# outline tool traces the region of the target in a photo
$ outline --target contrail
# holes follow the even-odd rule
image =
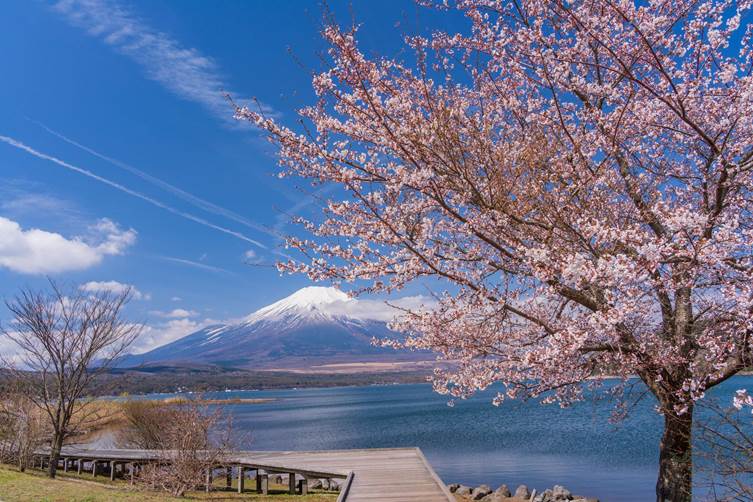
[[[160,259],[168,261],[186,265],[210,271],[223,273],[232,275],[236,275],[231,272],[227,270],[220,268],[197,262],[190,260],[180,258],[165,256],[159,256]]]
[[[28,119],[52,135],[94,156],[131,173],[148,182],[176,196],[202,210],[227,218],[250,228],[278,238],[278,233],[269,228],[251,221],[236,213],[192,194],[126,163],[103,154],[74,140],[36,120]]]
[[[26,152],[36,157],[47,160],[73,171],[105,184],[130,195],[138,198],[169,212],[208,227],[235,237],[264,249],[268,248],[258,241],[252,239],[241,233],[214,224],[204,219],[179,210],[141,193],[128,188],[118,183],[112,181],[80,167],[73,165],[62,160],[34,149],[10,137],[0,135],[0,141]]]

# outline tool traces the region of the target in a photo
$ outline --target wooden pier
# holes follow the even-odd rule
[[[218,471],[222,471],[227,478],[227,486],[231,485],[231,479],[234,475],[238,480],[237,489],[241,492],[245,490],[245,473],[255,471],[256,486],[247,488],[266,494],[270,475],[287,474],[290,493],[306,494],[308,490],[309,479],[340,479],[339,502],[454,502],[454,498],[430,465],[419,448],[387,448],[296,452],[298,451],[236,452],[207,474],[207,482],[211,481]],[[149,450],[117,449],[88,449],[66,446],[61,453],[61,466],[65,471],[75,468],[79,473],[86,472],[96,475],[105,475],[113,479],[117,476],[132,479],[140,466],[159,460],[158,452]],[[36,453],[42,466],[48,452],[40,451]]]

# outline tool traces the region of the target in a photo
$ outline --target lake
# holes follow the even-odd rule
[[[491,393],[483,393],[449,407],[446,397],[433,393],[429,384],[208,393],[204,397],[276,398],[272,402],[227,406],[233,417],[233,428],[246,436],[241,448],[261,450],[309,450],[419,446],[445,483],[457,482],[473,485],[485,483],[495,487],[504,482],[513,488],[521,483],[540,490],[560,483],[578,494],[598,497],[604,502],[653,501],[662,418],[653,411],[654,402],[643,398],[625,421],[614,424],[608,420],[614,403],[610,401],[590,399],[567,409],[530,402],[508,401],[498,408],[491,404]],[[753,377],[739,376],[721,384],[711,394],[721,398],[726,406],[737,388],[753,388]]]

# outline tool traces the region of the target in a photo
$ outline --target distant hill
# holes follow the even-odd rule
[[[279,301],[258,310],[236,323],[212,325],[172,342],[142,354],[126,356],[120,363],[119,367],[192,367],[206,365],[214,365],[224,368],[253,369],[268,369],[329,372],[388,371],[402,370],[423,366],[420,362],[433,359],[430,353],[402,351],[373,346],[372,338],[397,337],[396,333],[389,330],[384,319],[384,306],[375,302],[357,300],[334,288],[318,287],[306,287]]]

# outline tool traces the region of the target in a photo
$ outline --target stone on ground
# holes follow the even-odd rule
[[[455,493],[458,495],[466,497],[470,496],[473,488],[460,484]]]
[[[471,493],[471,500],[480,500],[493,492],[490,486],[483,484],[473,489]]]
[[[504,498],[510,498],[512,495],[507,485],[505,484],[501,484],[493,494],[497,495]]]
[[[573,497],[571,492],[564,487],[560,485],[555,485],[552,490],[552,494],[553,498],[557,501],[572,500]]]
[[[516,489],[515,493],[515,497],[527,499],[530,498],[531,494],[527,486],[525,485],[519,485]]]

